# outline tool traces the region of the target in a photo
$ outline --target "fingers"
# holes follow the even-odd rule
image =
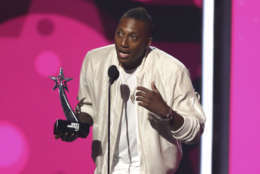
[[[137,91],[136,94],[137,97],[141,97],[145,98],[147,96],[145,92],[141,91]]]
[[[137,93],[136,91],[136,101],[140,101],[138,102],[145,104],[149,103],[150,98],[151,94],[151,92],[145,93],[147,92],[142,91],[138,91]]]
[[[140,91],[139,90],[136,94],[136,100],[138,103],[138,105],[143,107],[147,109],[149,109],[149,106],[152,99],[151,98],[151,92],[147,93]]]
[[[64,132],[60,134],[55,134],[55,138],[57,139],[61,138],[62,141],[70,142],[74,140],[78,137],[76,133],[74,131],[72,132]]]
[[[136,101],[138,101],[138,105],[142,106],[146,108],[148,107],[150,102],[151,102],[152,98],[154,92],[144,87],[140,86],[138,87],[137,88],[138,91],[136,93]]]
[[[143,107],[149,110],[149,106],[148,108],[149,104],[146,102],[138,102],[138,105]]]
[[[136,101],[142,103],[144,103],[148,104],[149,102],[149,98],[141,97],[136,97]]]
[[[151,85],[152,90],[150,90],[142,86],[139,86],[135,89],[137,89],[136,96],[136,100],[138,103],[138,105],[143,107],[151,111],[156,111],[158,107],[157,105],[161,103],[161,96],[154,82],[152,82]]]
[[[155,83],[154,80],[151,84],[151,87],[154,92],[159,92],[156,86],[155,87]]]
[[[151,86],[152,90],[150,90],[144,87],[140,86],[137,87],[137,91],[138,90],[145,92],[152,92],[150,91],[158,92],[158,90],[156,86],[154,80],[151,84]]]
[[[162,108],[165,108],[165,103],[156,86],[154,82],[152,82],[151,85],[152,90],[150,90],[144,87],[140,86],[137,87],[136,98],[136,100],[139,106],[141,106],[146,109],[156,114],[161,115],[162,112]]]
[[[137,89],[136,96],[137,97],[147,98],[151,96],[151,94],[152,96],[154,92],[144,87],[140,86],[139,86],[135,89]]]
[[[140,86],[139,85],[136,89],[145,93],[151,92],[152,91],[144,87]]]

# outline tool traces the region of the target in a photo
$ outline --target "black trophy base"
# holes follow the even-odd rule
[[[64,135],[65,132],[68,132],[70,134],[74,133],[74,134],[78,136],[78,137],[85,138],[87,137],[89,133],[89,129],[90,125],[85,123],[73,122],[66,120],[56,120],[54,127],[54,134],[57,135]]]

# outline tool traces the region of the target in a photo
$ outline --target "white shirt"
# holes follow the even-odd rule
[[[135,72],[126,72],[121,68],[119,68],[120,76],[119,80],[121,81],[120,90],[124,108],[123,109],[121,122],[120,129],[118,137],[118,141],[116,157],[116,163],[113,170],[112,174],[140,174],[140,159],[138,151],[138,132],[137,112],[135,98],[135,90],[137,86],[137,80]]]

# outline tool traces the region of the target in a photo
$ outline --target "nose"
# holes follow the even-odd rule
[[[128,46],[128,41],[127,37],[123,37],[121,41],[121,46],[125,48],[129,47]]]

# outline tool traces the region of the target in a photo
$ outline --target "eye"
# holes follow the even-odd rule
[[[121,30],[116,32],[117,36],[122,37],[123,37],[124,34]]]
[[[136,41],[138,39],[136,34],[131,34],[133,35],[130,35],[131,40]]]

